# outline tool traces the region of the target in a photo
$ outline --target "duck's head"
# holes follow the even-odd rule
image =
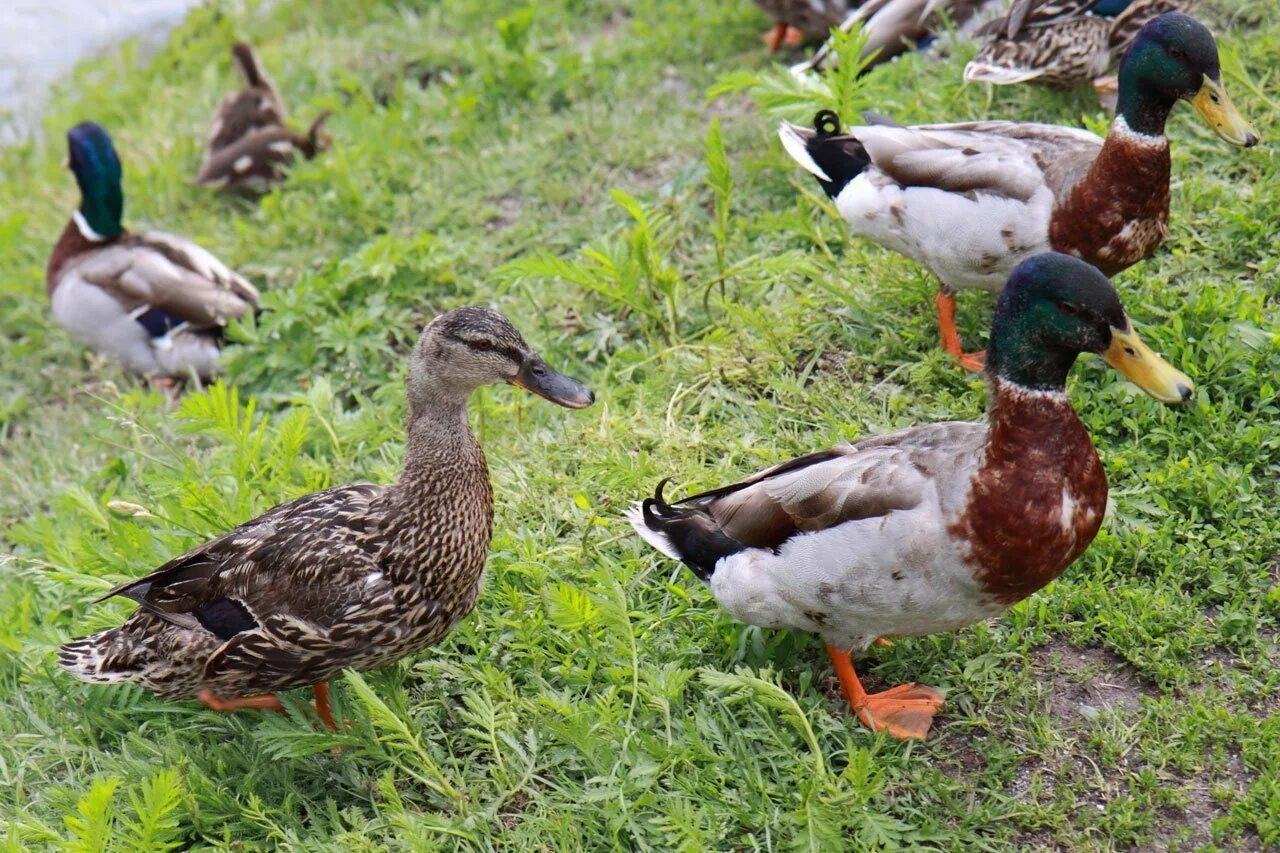
[[[475,389],[486,384],[512,384],[565,407],[585,408],[594,401],[594,394],[580,383],[551,369],[507,319],[491,309],[471,305],[439,315],[423,331],[412,354],[408,382],[408,391],[411,413],[419,413],[433,407],[452,406],[464,402]]]
[[[1193,396],[1193,382],[1143,343],[1127,317],[1116,291],[1106,277],[1092,265],[1071,256],[1050,251],[1030,258],[1016,266],[998,300],[987,357],[987,371],[1002,379],[1035,390],[1061,390],[1078,354],[1097,353],[1154,399],[1172,405],[1184,403]]]
[[[1143,26],[1125,53],[1119,69],[1119,100],[1117,110],[1132,130],[1149,135],[1161,135],[1170,109],[1179,100],[1188,100],[1220,137],[1236,146],[1251,147],[1260,141],[1259,135],[1232,103],[1223,85],[1217,45],[1210,31],[1192,16],[1171,11],[1152,19]]]
[[[75,176],[81,192],[81,203],[75,215],[77,225],[87,238],[98,240],[114,238],[123,232],[122,219],[123,207],[122,168],[109,135],[99,124],[89,121],[76,125],[67,132],[69,151],[68,164]]]

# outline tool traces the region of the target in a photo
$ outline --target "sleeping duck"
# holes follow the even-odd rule
[[[1068,86],[1092,80],[1102,88],[1110,88],[1115,80],[1103,81],[1102,76],[1113,66],[1147,21],[1170,11],[1192,12],[1199,4],[1198,0],[1016,0],[1005,15],[990,22],[978,32],[986,40],[978,54],[965,68],[964,79],[1002,85],[1032,81],[1053,86]]]
[[[998,292],[1019,261],[1050,249],[1081,257],[1110,276],[1150,256],[1167,236],[1170,192],[1170,154],[1164,131],[1168,115],[1178,99],[1188,100],[1223,140],[1244,147],[1255,145],[1260,137],[1234,107],[1223,86],[1216,43],[1204,25],[1181,13],[1167,13],[1145,24],[1119,67],[1119,109],[1105,140],[1083,130],[1042,124],[993,121],[910,127],[880,125],[852,128],[842,135],[837,117],[827,110],[818,114],[813,131],[783,123],[779,135],[788,154],[816,177],[853,231],[925,265],[941,282],[937,303],[943,347],[971,369],[981,368],[980,354],[963,355],[954,322],[954,292],[968,287]]]
[[[204,249],[186,239],[162,232],[131,233],[123,227],[122,168],[108,133],[94,122],[83,122],[68,131],[69,163],[81,191],[81,201],[53,250],[46,269],[47,288],[56,320],[80,341],[137,372],[162,381],[195,377],[205,381],[217,372],[223,331],[228,322],[258,308],[259,294],[253,286]]]
[[[1045,252],[1019,263],[997,301],[986,367],[990,398],[986,422],[935,423],[812,453],[757,473],[741,482],[668,503],[662,488],[632,511],[629,519],[639,534],[660,552],[689,566],[730,614],[753,625],[811,632],[821,635],[852,709],[866,725],[900,738],[924,738],[943,700],[933,689],[909,683],[872,695],[861,686],[849,656],[880,638],[952,631],[998,615],[1052,581],[1086,550],[1101,526],[1107,503],[1107,481],[1097,454],[1064,389],[1068,373],[1079,353],[1096,353],[1158,401],[1176,405],[1192,397],[1192,382],[1141,343],[1108,279],[1090,264],[1062,254]]]
[[[232,58],[245,83],[243,88],[225,97],[215,111],[201,165],[195,180],[199,185],[254,194],[265,192],[284,179],[285,169],[297,153],[310,160],[329,147],[331,141],[323,126],[330,113],[325,110],[303,134],[287,127],[285,105],[274,85],[266,74],[253,48],[246,43],[238,43],[232,46]]]
[[[468,307],[442,314],[424,329],[410,357],[408,381],[408,439],[403,473],[394,485],[360,484],[336,487],[289,501],[174,559],[144,577],[124,583],[102,597],[123,596],[140,604],[122,626],[62,645],[59,664],[80,680],[106,684],[134,682],[165,698],[195,698],[218,712],[250,708],[282,709],[275,691],[313,685],[318,715],[329,728],[336,728],[328,701],[328,680],[345,668],[364,670],[383,666],[434,644],[475,607],[494,520],[493,495],[483,452],[469,426],[466,409],[469,396],[482,385],[508,382],[568,408],[584,408],[594,401],[589,389],[551,369],[505,318],[488,308]]]

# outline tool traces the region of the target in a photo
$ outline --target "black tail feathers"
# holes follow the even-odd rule
[[[703,581],[709,581],[719,560],[744,550],[745,546],[724,533],[713,516],[701,507],[673,507],[664,500],[663,491],[671,478],[665,478],[658,484],[653,497],[643,501],[641,509],[645,526],[650,530],[662,535],[682,561]]]

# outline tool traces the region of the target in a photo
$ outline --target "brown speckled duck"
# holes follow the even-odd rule
[[[510,383],[569,408],[584,408],[594,401],[589,389],[551,369],[504,317],[489,309],[468,306],[439,316],[422,333],[411,356],[407,385],[408,439],[403,474],[393,486],[361,484],[332,488],[287,502],[102,597],[123,596],[141,605],[122,626],[64,644],[59,651],[59,665],[81,680],[98,683],[138,683],[164,698],[196,698],[212,710],[282,709],[275,691],[313,685],[318,715],[333,729],[327,681],[344,668],[365,670],[382,666],[434,644],[475,607],[494,520],[492,491],[483,453],[468,424],[466,405],[472,391],[485,384]]]
[[[1207,28],[1190,16],[1174,12],[1145,23],[1119,67],[1119,108],[1105,140],[1077,128],[1025,122],[991,121],[906,127],[882,124],[840,130],[838,118],[830,111],[819,113],[813,130],[784,124],[779,133],[787,153],[817,179],[852,231],[925,265],[942,284],[936,302],[944,348],[972,370],[982,367],[979,354],[963,354],[954,322],[956,290],[973,288],[999,292],[1016,264],[1029,256],[1052,249],[1080,257],[1111,276],[1152,255],[1168,234],[1171,159],[1164,125],[1178,100],[1187,100],[1224,141],[1247,148],[1258,143],[1259,135],[1233,105],[1224,87],[1216,42]]]
[[[760,472],[740,482],[667,503],[661,487],[628,516],[639,535],[660,552],[684,563],[707,585],[717,602],[739,620],[763,627],[808,631],[822,636],[852,709],[866,725],[900,738],[923,738],[944,701],[937,690],[911,683],[868,695],[857,676],[850,657],[885,636],[916,636],[954,630],[997,616],[1058,577],[1093,542],[1107,508],[1107,481],[1099,457],[1066,392],[1066,379],[1079,353],[1096,353],[1159,401],[1179,405],[1192,397],[1192,382],[1140,342],[1109,280],[1088,264],[1060,253],[1046,253],[1021,262],[997,301],[987,367],[990,401],[986,423],[952,422],[923,425],[808,454]]]
[[[215,111],[208,136],[204,156],[195,180],[200,185],[249,193],[263,193],[283,179],[285,168],[299,152],[308,160],[329,147],[330,139],[323,126],[330,113],[325,110],[303,134],[293,130],[286,125],[287,113],[283,99],[263,68],[253,48],[246,43],[236,43],[231,50],[233,62],[244,80],[244,87],[226,96]]]

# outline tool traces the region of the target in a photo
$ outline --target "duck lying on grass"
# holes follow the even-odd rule
[[[64,644],[59,651],[59,664],[79,679],[99,683],[137,682],[164,698],[195,698],[218,712],[247,708],[283,709],[274,691],[313,685],[317,712],[328,728],[335,728],[328,699],[328,680],[345,668],[364,670],[383,666],[437,642],[475,606],[491,535],[494,500],[483,453],[468,425],[466,406],[472,391],[485,384],[511,383],[568,408],[584,408],[594,401],[590,390],[551,369],[504,317],[486,308],[468,307],[442,314],[424,329],[411,355],[407,388],[409,437],[400,481],[390,486],[363,484],[336,487],[290,501],[104,595],[133,598],[140,606],[122,626]]]
[[[998,293],[1019,261],[1050,249],[1081,257],[1110,276],[1150,256],[1167,236],[1170,194],[1170,156],[1164,125],[1176,101],[1187,99],[1225,141],[1248,148],[1260,137],[1234,107],[1223,87],[1216,43],[1206,27],[1185,14],[1168,13],[1145,24],[1120,66],[1119,108],[1105,141],[1084,130],[1043,124],[1000,121],[906,127],[882,124],[840,131],[838,116],[826,110],[818,114],[813,131],[784,123],[779,134],[788,154],[817,179],[853,231],[926,266],[941,282],[937,303],[943,347],[970,369],[981,369],[981,354],[963,354],[954,321],[954,291],[971,287]]]
[[[45,272],[54,318],[77,339],[137,372],[161,380],[211,377],[216,371],[226,323],[258,308],[259,295],[255,287],[204,249],[184,238],[157,231],[131,233],[123,227],[122,167],[108,133],[94,122],[83,122],[68,131],[69,163],[81,191],[81,201],[53,250]]]
[[[849,657],[880,638],[952,631],[995,616],[1054,580],[1090,545],[1103,521],[1108,487],[1100,460],[1064,389],[1077,354],[1095,352],[1158,401],[1176,405],[1192,397],[1192,383],[1140,341],[1108,279],[1084,261],[1050,252],[1019,263],[997,302],[986,369],[991,396],[986,423],[954,422],[926,425],[810,454],[763,471],[739,483],[667,503],[660,483],[656,495],[631,510],[630,521],[641,536],[662,553],[682,562],[708,584],[715,599],[736,618],[758,626],[808,631],[822,636],[852,709],[866,725],[900,738],[924,738],[943,700],[932,688],[910,684],[867,695]]]
[[[286,126],[286,107],[276,88],[265,72],[253,48],[244,42],[232,46],[232,58],[245,83],[245,87],[226,96],[216,109],[211,125],[201,166],[195,180],[200,185],[252,193],[265,192],[284,179],[285,169],[298,152],[309,160],[329,147],[331,141],[323,126],[330,113],[323,111],[302,134]]]

